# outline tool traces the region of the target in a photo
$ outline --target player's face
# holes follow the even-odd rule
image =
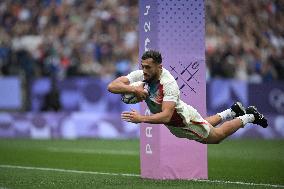
[[[162,66],[163,65],[154,63],[152,58],[148,58],[150,59],[142,60],[142,64],[141,62],[144,78],[145,81],[150,82],[154,80],[158,80],[159,78],[159,74],[162,67]]]

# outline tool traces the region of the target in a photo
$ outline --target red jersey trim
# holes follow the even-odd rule
[[[187,131],[191,132],[192,133],[199,138],[204,139],[204,137],[203,137],[197,133],[193,131],[188,129]]]
[[[192,121],[191,119],[191,123],[198,125],[209,124],[206,122],[202,122]]]
[[[157,95],[155,99],[157,103],[161,104],[163,101],[164,94],[163,91],[163,85],[161,84],[159,84]]]
[[[177,112],[175,109],[174,112],[169,123],[167,124],[175,127],[184,127],[185,125],[182,118]]]

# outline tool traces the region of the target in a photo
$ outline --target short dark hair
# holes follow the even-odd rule
[[[159,64],[163,63],[162,62],[162,57],[159,51],[151,50],[144,52],[144,54],[142,56],[142,60],[145,60],[149,58],[152,58],[154,63]]]

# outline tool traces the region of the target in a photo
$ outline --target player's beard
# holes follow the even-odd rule
[[[151,81],[151,79],[150,75],[146,74],[144,74],[144,80],[147,82]]]
[[[157,77],[155,76],[157,75],[154,75],[144,74],[144,81],[148,83],[151,83],[155,81]]]

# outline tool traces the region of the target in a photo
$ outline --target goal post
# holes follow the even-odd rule
[[[162,65],[169,70],[176,80],[180,88],[182,100],[196,108],[202,116],[206,116],[206,94],[205,63],[205,41],[204,37],[205,33],[204,1],[190,0],[139,0],[139,56],[141,57],[144,52],[150,49],[157,50],[161,52],[163,60]],[[207,145],[201,144],[191,140],[178,138],[171,134],[167,128],[163,125],[154,125],[142,123],[140,129],[140,155],[141,177],[155,179],[208,179],[207,158]],[[145,114],[150,113],[144,102],[141,106],[141,112]]]

